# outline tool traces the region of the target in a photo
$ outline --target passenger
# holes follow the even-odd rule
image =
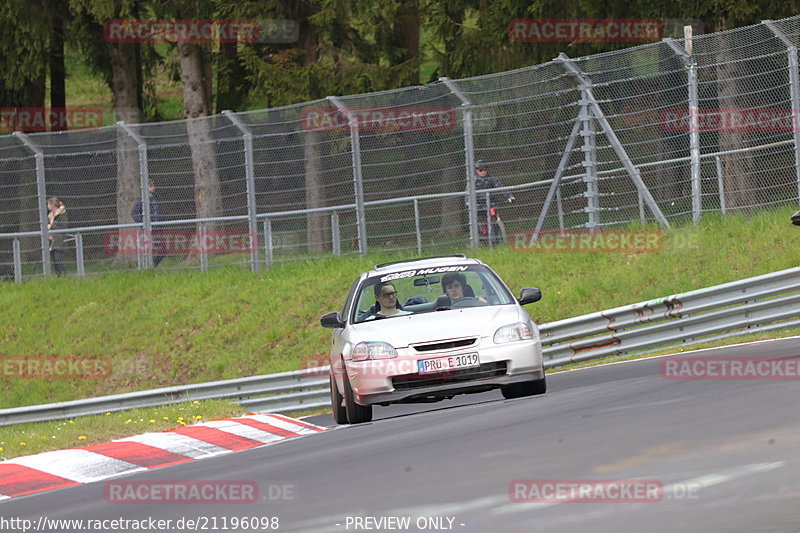
[[[365,320],[370,320],[379,316],[384,317],[413,314],[409,311],[405,311],[398,302],[397,291],[391,282],[378,283],[374,287],[374,291],[376,302],[374,308],[375,312]]]

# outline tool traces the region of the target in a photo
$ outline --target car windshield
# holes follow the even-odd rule
[[[356,300],[353,319],[355,323],[414,314],[446,311],[460,308],[512,304],[515,300],[504,285],[490,269],[483,265],[449,265],[445,266],[410,269],[384,274],[366,279],[360,288]]]

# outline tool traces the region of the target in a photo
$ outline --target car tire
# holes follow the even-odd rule
[[[372,421],[372,406],[363,406],[356,403],[354,398],[354,394],[347,375],[343,376],[344,388],[344,400],[347,419],[349,424],[356,424],[368,422]]]
[[[340,393],[336,384],[336,381],[333,374],[333,370],[329,371],[330,383],[330,387],[332,411],[334,421],[338,424],[347,424],[348,422],[346,410],[343,397]]]
[[[512,384],[501,388],[501,392],[504,398],[509,399],[545,394],[547,388],[545,375],[539,380],[529,381]]]

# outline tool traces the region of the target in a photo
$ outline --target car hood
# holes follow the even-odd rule
[[[350,339],[354,344],[363,341],[379,341],[386,342],[397,348],[404,348],[410,344],[447,339],[475,336],[491,338],[499,327],[527,319],[522,317],[517,305],[501,305],[500,306],[478,307],[431,312],[371,321],[354,325]]]

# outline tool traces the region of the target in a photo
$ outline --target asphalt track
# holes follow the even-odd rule
[[[369,424],[335,428],[327,432],[220,457],[168,467],[122,478],[126,481],[252,480],[262,488],[261,502],[246,505],[110,504],[103,499],[104,481],[0,502],[1,519],[142,519],[218,518],[215,529],[207,522],[207,531],[267,531],[222,523],[221,517],[279,517],[279,531],[335,532],[354,531],[569,532],[800,532],[800,380],[668,380],[661,376],[661,357],[549,375],[546,396],[505,401],[498,392],[469,395],[438,403],[375,408],[376,420]],[[664,486],[659,498],[625,503],[615,500],[601,503],[580,501],[514,502],[508,489],[519,480],[637,480]],[[700,352],[696,355],[800,360],[800,338]],[[330,416],[310,418],[311,423],[333,426]],[[44,531],[78,531],[51,527]]]

